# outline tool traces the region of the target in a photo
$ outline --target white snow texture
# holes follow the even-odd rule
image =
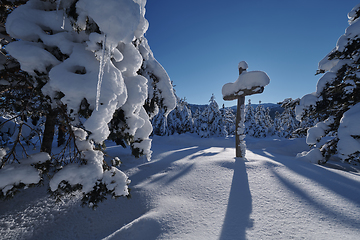
[[[359,238],[360,210],[360,171],[358,167],[336,161],[330,161],[322,166],[295,160],[296,153],[309,149],[304,138],[288,139],[276,137],[258,138],[246,137],[247,145],[246,160],[234,158],[234,137],[227,138],[221,137],[201,138],[194,133],[159,137],[153,136],[153,161],[136,161],[125,152],[121,146],[111,146],[108,150],[110,155],[128,155],[122,159],[125,173],[132,179],[131,188],[132,198],[108,199],[100,204],[96,211],[80,206],[80,195],[57,204],[46,192],[46,187],[39,187],[22,191],[11,200],[2,202],[0,209],[0,235],[2,239],[65,240],[63,239],[112,240],[123,239],[132,240],[147,239],[151,240],[188,239],[204,240],[263,239],[317,239],[321,240],[334,239],[351,240]]]

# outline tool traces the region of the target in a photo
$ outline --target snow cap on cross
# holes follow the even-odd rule
[[[248,69],[248,65],[246,61],[241,61],[240,63],[239,61],[238,68],[238,69],[243,68],[241,69],[247,70]]]

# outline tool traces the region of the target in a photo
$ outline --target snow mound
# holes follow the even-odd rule
[[[297,154],[296,157],[297,159],[308,162],[314,163],[318,163],[322,161],[323,159],[322,153],[321,153],[320,149],[316,148],[314,148],[309,151],[305,151]]]

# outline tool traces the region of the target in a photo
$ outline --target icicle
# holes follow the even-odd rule
[[[58,18],[58,14],[61,2],[61,0],[56,0],[56,14],[57,12],[56,17],[57,20]],[[64,29],[65,27],[65,16],[66,18],[65,13],[65,8],[63,8],[63,19],[61,29]]]
[[[100,59],[99,71],[97,87],[96,102],[96,111],[98,111],[98,110],[100,95],[102,80],[104,73],[104,68],[106,63],[107,57],[105,60],[106,44],[106,35],[104,35],[103,47],[102,51],[102,55]]]
[[[65,29],[65,7],[63,10],[63,20],[62,24],[61,29]]]

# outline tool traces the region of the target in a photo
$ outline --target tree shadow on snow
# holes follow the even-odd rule
[[[168,171],[170,171],[173,163],[197,152],[201,150],[198,146],[190,147],[179,147],[175,151],[173,147],[170,151],[162,151],[165,149],[158,150],[156,145],[153,149],[154,153],[153,152],[154,158],[149,162],[147,162],[138,166],[139,171],[129,176],[132,182],[131,185],[135,185],[140,183],[151,177],[153,178],[151,182],[158,181],[166,177]],[[167,155],[161,155],[165,153]]]
[[[326,167],[298,160],[292,157],[280,156],[274,156],[270,154],[264,149],[260,150],[254,150],[253,153],[260,155],[282,164],[290,170],[321,185],[325,188],[355,204],[356,206],[360,208],[360,182],[348,178],[330,170]],[[327,219],[332,219],[337,222],[345,223],[349,226],[357,229],[360,224],[360,219],[355,219],[334,209],[330,206],[327,206],[321,202],[317,201],[315,198],[299,187],[291,182],[291,180],[284,177],[274,168],[270,168],[275,177],[294,194],[324,214],[330,217]]]
[[[237,239],[241,240],[246,238],[246,229],[253,227],[253,220],[249,218],[252,211],[252,199],[249,186],[248,180],[248,176],[246,171],[245,160],[241,158],[236,158],[234,165],[233,163],[234,172],[228,203],[226,213],[219,240],[224,240]]]
[[[167,173],[172,170],[173,164],[178,161],[188,157],[189,160],[195,160],[199,157],[211,157],[220,153],[217,151],[213,152],[209,151],[209,148],[214,147],[219,147],[225,150],[227,145],[230,140],[221,139],[217,143],[218,139],[200,139],[196,137],[185,138],[189,141],[184,141],[181,137],[178,142],[176,137],[169,136],[167,139],[166,144],[157,143],[158,137],[153,140],[152,150],[153,152],[151,161],[140,164],[137,172],[129,176],[132,182],[131,185],[133,186],[144,181],[150,177],[152,178],[151,183],[161,180],[167,177]],[[192,169],[193,165],[190,163],[187,167],[169,180],[170,182],[175,180],[184,175]]]
[[[196,154],[195,154],[190,157],[190,159],[195,159],[199,157],[209,157],[214,156],[220,153],[218,152],[200,152]]]

